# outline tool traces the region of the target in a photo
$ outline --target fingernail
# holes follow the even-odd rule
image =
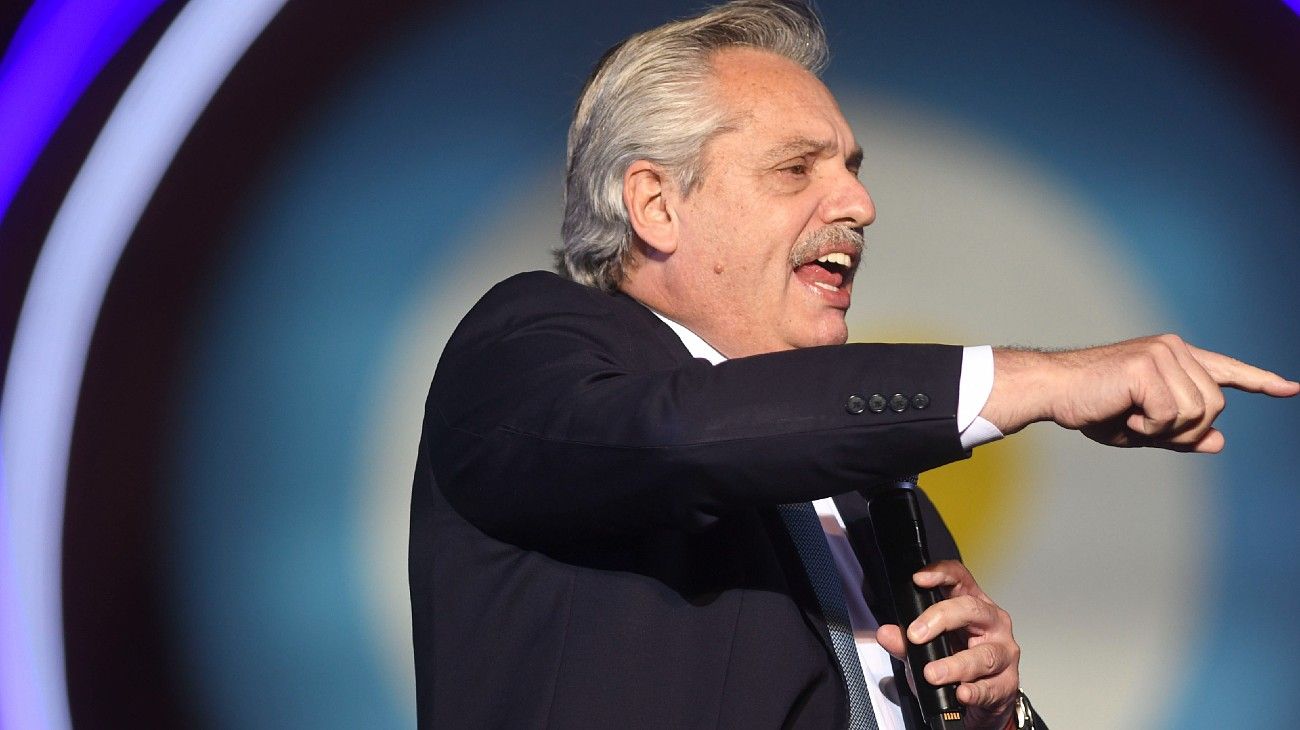
[[[932,663],[926,667],[925,674],[928,681],[932,684],[937,685],[943,682],[948,673],[944,665]]]
[[[908,633],[908,637],[911,642],[915,644],[921,643],[925,641],[928,633],[928,625],[918,620],[914,622],[909,626]]]

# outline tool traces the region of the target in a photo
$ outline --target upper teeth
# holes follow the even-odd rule
[[[836,252],[834,253],[829,253],[816,259],[819,262],[835,264],[846,267],[850,267],[852,263],[852,259],[848,254]]]

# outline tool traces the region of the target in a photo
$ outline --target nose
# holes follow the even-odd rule
[[[855,175],[846,169],[836,176],[833,187],[823,202],[823,217],[826,223],[836,223],[845,224],[855,228],[862,228],[872,223],[876,216],[874,204],[865,187]]]

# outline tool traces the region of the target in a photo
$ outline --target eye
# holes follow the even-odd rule
[[[781,168],[781,172],[791,175],[801,177],[807,175],[810,167],[804,163],[796,163],[791,165]]]

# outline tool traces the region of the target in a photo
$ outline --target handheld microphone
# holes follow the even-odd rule
[[[916,476],[895,482],[893,487],[873,493],[868,505],[877,544],[888,580],[898,623],[903,632],[907,660],[915,685],[917,699],[928,726],[933,730],[957,730],[963,727],[963,706],[957,701],[955,684],[935,687],[926,681],[922,670],[927,663],[952,655],[952,651],[945,633],[920,646],[907,641],[906,629],[926,608],[943,599],[940,589],[923,589],[915,586],[912,575],[930,562],[924,527],[915,494]]]

